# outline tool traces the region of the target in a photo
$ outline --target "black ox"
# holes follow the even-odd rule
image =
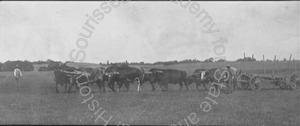
[[[205,90],[208,90],[206,86],[206,83],[207,85],[210,81],[210,80],[206,74],[209,70],[210,69],[196,69],[193,73],[193,74],[187,77],[187,82],[189,86],[190,84],[195,83],[197,91],[198,89],[199,91],[199,86],[202,84]]]
[[[81,86],[96,83],[101,90],[102,87],[103,91],[104,92],[105,92],[105,88],[103,82],[102,84],[102,80],[104,68],[80,68],[78,69],[74,67],[70,67],[65,64],[61,64],[58,69],[57,69],[54,71],[56,84],[56,92],[59,93],[57,85],[60,85],[65,87],[65,93],[67,90],[67,86],[70,85],[68,91],[69,93],[74,85],[76,89],[79,90],[79,85]],[[81,83],[85,83],[81,85],[80,85]]]
[[[56,93],[59,93],[58,86],[59,85],[60,85],[65,88],[65,92],[67,92],[67,86],[71,84],[72,82],[72,77],[65,73],[64,71],[71,72],[73,72],[77,70],[76,68],[67,66],[64,62],[64,64],[60,63],[61,64],[57,63],[55,64],[57,65],[54,69],[54,80],[56,83]]]
[[[228,93],[232,93],[234,89],[237,82],[236,77],[237,79],[238,74],[241,74],[239,73],[233,73],[229,70],[225,68],[213,68],[206,71],[204,77],[207,82],[211,83],[211,86],[214,86],[218,91],[218,87],[219,88],[227,87],[227,90],[230,92]],[[227,85],[224,85],[225,84]]]
[[[153,92],[155,89],[154,84],[157,83],[159,84],[162,90],[163,91],[168,90],[168,85],[169,83],[173,84],[177,84],[177,82],[180,86],[180,90],[182,90],[183,85],[183,83],[188,91],[187,78],[187,74],[185,71],[172,69],[163,69],[153,68],[148,71],[150,72],[146,72],[142,75],[144,75],[142,78],[142,82],[141,84],[147,81],[149,81],[152,87]]]
[[[126,88],[127,88],[127,92],[129,89],[129,84],[134,82],[135,81],[137,82],[138,86],[138,91],[140,91],[140,81],[144,71],[141,69],[133,67],[125,66],[117,66],[116,65],[106,68],[105,73],[107,74],[105,75],[108,79],[108,87],[112,89],[112,91],[115,91],[114,85],[115,81],[118,85],[118,92],[124,83]]]

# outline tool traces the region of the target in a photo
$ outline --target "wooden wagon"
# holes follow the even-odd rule
[[[260,90],[262,86],[262,82],[265,80],[269,80],[273,86],[278,87],[281,89],[290,89],[295,90],[300,88],[300,72],[296,71],[287,76],[283,76],[267,75],[255,74],[247,73],[243,73],[237,77],[237,85],[239,88],[246,89],[256,90]]]

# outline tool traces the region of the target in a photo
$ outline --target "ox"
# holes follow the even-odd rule
[[[56,93],[59,93],[58,86],[59,85],[60,85],[63,87],[64,85],[65,89],[65,93],[67,90],[67,85],[70,84],[70,77],[65,74],[62,70],[55,70],[54,73],[55,77],[54,79],[56,83]]]
[[[80,71],[79,74],[78,74],[72,78],[72,84],[69,89],[70,92],[71,88],[75,85],[75,86],[77,90],[79,89],[78,85],[80,84],[78,83],[87,83],[83,85],[89,85],[87,84],[94,85],[92,84],[96,83],[100,90],[102,87],[104,93],[105,91],[105,87],[103,81],[103,76],[104,68],[102,67],[96,68],[80,67],[78,70]]]
[[[77,69],[76,68],[67,66],[64,62],[64,64],[60,63],[55,63],[59,65],[55,68],[55,69],[54,73],[55,77],[54,79],[56,83],[56,93],[58,93],[59,92],[58,87],[58,85],[64,86],[65,90],[66,93],[67,89],[68,84],[72,84],[72,75],[71,77],[68,73],[67,75],[65,71],[70,72],[75,72]]]
[[[114,87],[114,83],[117,82],[119,87],[118,90],[118,92],[124,83],[126,88],[127,88],[127,92],[129,89],[129,84],[132,83],[134,82],[132,81],[136,81],[138,85],[138,91],[140,91],[140,81],[143,74],[143,70],[138,68],[126,66],[113,66],[109,68],[107,68],[107,72],[110,72],[108,82],[109,87],[113,90],[111,91],[115,91]],[[112,71],[109,71],[110,70]]]
[[[185,71],[172,69],[163,69],[153,68],[149,70],[151,72],[150,76],[151,75],[149,80],[151,80],[150,83],[158,82],[162,90],[162,91],[167,90],[168,90],[168,83],[175,84],[179,83],[180,87],[180,91],[181,89],[182,91],[183,83],[188,91],[187,80],[187,73]],[[147,81],[146,80],[144,77],[143,82]],[[154,91],[154,87],[152,84],[153,89]],[[165,87],[165,89],[162,88]]]
[[[208,82],[210,81],[206,78],[205,77],[206,72],[210,69],[196,69],[193,73],[193,74],[187,77],[187,81],[188,85],[193,84],[191,83],[195,83],[197,90],[199,90],[199,87],[202,83],[205,90],[209,90],[206,88],[206,84],[210,83]]]
[[[227,87],[227,89],[228,89],[231,94],[235,88],[237,80],[236,81],[237,76],[242,72],[240,71],[239,73],[235,72],[234,72],[229,68],[223,68],[217,69],[219,68],[214,68],[209,70],[205,73],[205,77],[207,80],[208,81],[212,83],[226,83]],[[219,85],[215,84],[214,85],[217,90],[219,87]]]
[[[145,82],[149,81],[152,87],[152,91],[156,90],[155,89],[155,88],[154,84],[159,82],[161,78],[162,74],[162,71],[152,71],[154,72],[149,71],[148,72],[144,72],[141,79],[141,87]]]

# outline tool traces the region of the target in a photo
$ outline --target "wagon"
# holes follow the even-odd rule
[[[283,76],[265,75],[256,74],[248,73],[243,73],[237,77],[237,84],[238,88],[244,89],[259,90],[260,90],[262,86],[262,82],[265,80],[270,80],[272,85],[281,89],[290,89],[295,90],[300,88],[300,72],[297,71],[287,76]]]

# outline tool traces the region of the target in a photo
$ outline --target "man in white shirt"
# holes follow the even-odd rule
[[[22,74],[21,70],[20,70],[18,65],[16,65],[16,68],[14,70],[14,74],[16,81],[16,86],[18,89],[19,85],[19,81],[22,76]]]

